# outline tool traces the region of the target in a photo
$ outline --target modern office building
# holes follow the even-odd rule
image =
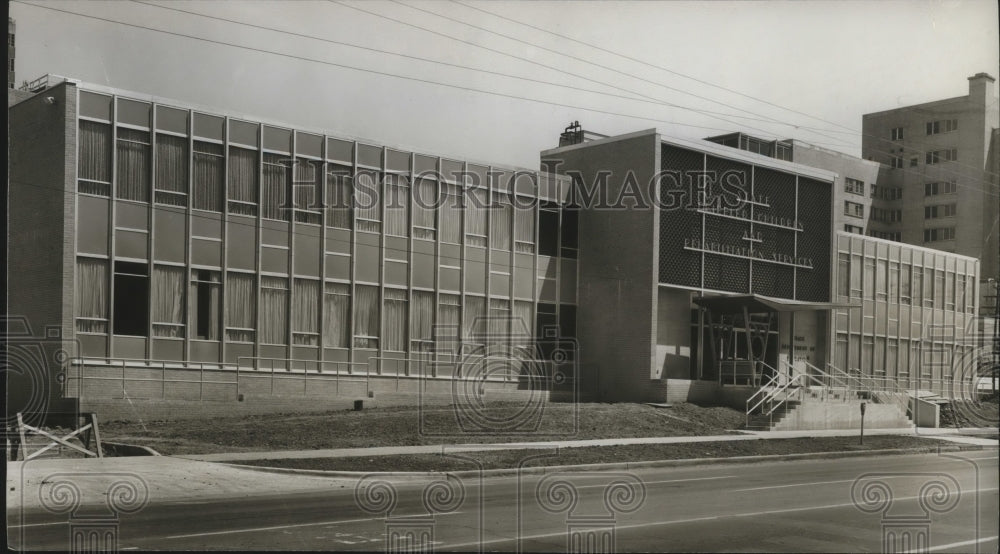
[[[551,342],[575,334],[577,282],[577,218],[564,208],[570,192],[567,178],[419,153],[70,80],[51,76],[43,90],[10,108],[10,313],[25,316],[33,331],[74,344],[67,394],[121,396],[126,384],[142,398],[170,396],[163,374],[204,381],[205,367],[220,381],[235,367],[303,372],[372,374],[375,389],[379,375],[391,375],[390,386],[400,387],[400,376],[433,375],[441,380],[468,370],[459,360],[533,344],[536,331]],[[237,398],[230,387],[218,393],[224,398]],[[491,379],[513,381],[510,375],[496,374]],[[572,359],[574,353],[561,348],[560,356]],[[239,392],[256,390],[244,383]]]
[[[876,195],[879,163],[793,139],[769,141],[738,132],[706,138],[706,140],[779,159],[834,172],[836,176],[833,189],[834,227],[850,233],[865,234],[882,238],[892,238],[870,227],[870,222],[896,221],[899,213],[872,207],[872,197]]]
[[[990,167],[989,159],[996,159],[997,144],[995,131],[1000,125],[1000,112],[993,77],[984,72],[968,78],[968,95],[866,114],[863,118],[862,157],[883,164],[874,207],[902,215],[897,221],[882,221],[877,224],[879,232],[896,234],[901,241],[974,257],[981,261],[981,277],[984,281],[1000,275],[1000,247],[998,221],[1000,214],[1000,188],[997,184],[995,169]]]
[[[838,218],[850,193],[839,173],[705,141],[677,140],[654,129],[608,138],[576,129],[564,132],[558,148],[541,152],[541,171],[520,170],[447,158],[52,76],[30,88],[36,93],[10,107],[10,314],[20,317],[39,340],[71,351],[44,368],[56,394],[154,409],[156,401],[238,400],[281,394],[329,398],[375,392],[451,392],[468,386],[518,394],[571,391],[581,398],[621,401],[658,401],[697,398],[741,403],[762,384],[836,372],[886,378],[934,390],[956,374],[945,362],[928,370],[931,344],[956,354],[963,343],[980,264],[975,259],[844,232]],[[843,163],[867,186],[872,178],[870,163]],[[799,156],[843,160],[802,144]]]
[[[838,173],[704,141],[679,140],[651,130],[568,145],[542,152],[543,167],[573,177],[580,210],[579,292],[577,336],[586,349],[579,371],[615,398],[663,401],[726,394],[723,384],[754,384],[776,372],[789,379],[802,372],[898,379],[908,385],[939,391],[955,375],[952,366],[931,363],[932,335],[935,353],[964,348],[966,325],[974,310],[978,260],[845,232],[834,219],[843,206],[833,199],[844,193]],[[866,172],[858,175],[869,185],[876,169],[872,163],[848,163]],[[604,207],[593,207],[596,190],[605,191]]]

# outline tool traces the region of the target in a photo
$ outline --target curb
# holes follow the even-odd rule
[[[102,441],[102,446],[108,446],[115,453],[115,457],[153,456],[160,456],[162,455],[150,447],[137,445],[133,445],[106,441]]]
[[[412,471],[374,472],[298,469],[243,465],[234,463],[220,463],[235,468],[266,473],[290,474],[336,478],[357,478],[368,475],[402,478],[439,477],[443,475],[452,475],[458,477],[490,477],[541,474],[553,472],[584,470],[625,470],[664,467],[677,467],[739,463],[750,463],[877,456],[989,450],[996,450],[997,446],[967,445],[857,451],[846,451],[709,458],[672,459],[647,461],[547,466],[537,466],[522,468],[502,468],[479,471],[473,470],[465,470],[453,472],[431,471]]]

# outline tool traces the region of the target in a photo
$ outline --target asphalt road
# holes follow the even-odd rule
[[[8,541],[13,548],[68,550],[74,529],[115,529],[119,549],[138,549],[395,550],[424,544],[441,551],[565,551],[569,550],[793,552],[882,551],[887,538],[899,552],[926,546],[933,552],[996,552],[998,548],[998,452],[994,450],[955,453],[659,468],[625,472],[561,473],[479,479],[423,480],[376,484],[367,479],[360,485],[348,482],[335,492],[162,503],[116,519],[100,520],[101,514],[87,509],[69,518],[44,512],[26,514],[21,522],[15,510],[8,510]],[[387,543],[387,537],[400,537],[400,542]],[[267,479],[267,473],[254,473],[256,478]]]

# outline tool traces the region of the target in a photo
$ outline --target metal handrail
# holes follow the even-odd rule
[[[758,402],[752,407],[750,405],[757,396],[767,395],[769,392],[769,387],[775,385],[778,377],[776,370],[772,374],[768,382],[759,389],[746,400],[746,424],[749,425],[750,415],[755,410],[766,400],[763,399]]]

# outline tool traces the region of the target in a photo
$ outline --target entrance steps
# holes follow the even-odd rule
[[[838,392],[831,391],[811,390],[801,395],[799,400],[776,401],[774,412],[767,416],[770,405],[757,414],[751,414],[746,428],[758,430],[812,430],[859,429],[861,425],[860,405],[866,402],[866,412],[864,418],[865,428],[873,429],[882,428],[905,428],[914,426],[904,407],[896,402],[879,403],[878,401],[853,398],[845,391]]]

